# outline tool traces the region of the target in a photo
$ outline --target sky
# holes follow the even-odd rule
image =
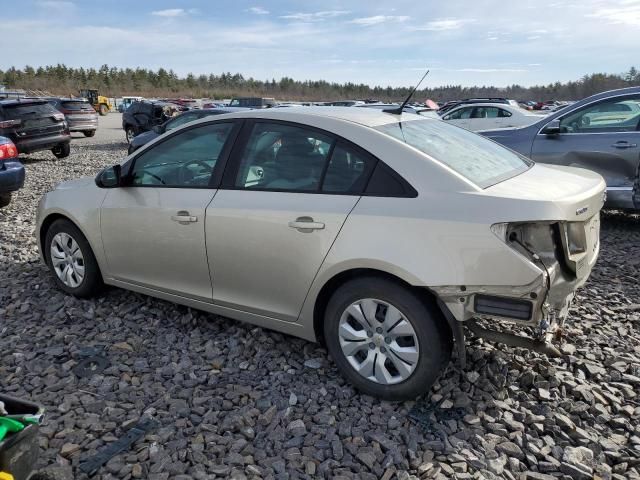
[[[236,72],[262,80],[287,76],[299,80],[316,79],[387,86],[413,86],[427,68],[431,70],[423,86],[460,85],[532,85],[579,79],[583,74],[599,72],[620,73],[640,64],[637,53],[640,36],[640,0],[448,0],[338,1],[334,0],[276,1],[230,0],[0,0],[0,8],[3,12],[0,68],[49,65],[60,63],[76,67],[98,67],[105,63],[111,66],[173,69],[178,75]]]

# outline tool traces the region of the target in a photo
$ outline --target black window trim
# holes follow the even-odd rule
[[[222,176],[222,181],[218,188],[222,190],[235,190],[259,192],[294,193],[301,193],[317,195],[329,195],[407,198],[414,198],[419,195],[412,185],[393,169],[373,154],[356,144],[335,133],[311,125],[290,121],[264,118],[245,119],[241,132],[237,135],[233,149],[226,163],[225,171]],[[244,152],[248,145],[248,141],[253,130],[254,125],[260,123],[277,124],[305,129],[316,132],[333,139],[331,146],[326,158],[318,189],[314,190],[302,190],[267,188],[249,188],[236,186],[235,183]],[[326,172],[330,164],[333,153],[338,144],[360,155],[372,158],[375,163],[369,174],[362,191],[358,193],[348,192],[327,192],[321,190],[323,185]],[[370,194],[366,193],[371,178],[376,170],[382,164],[387,171],[401,183],[405,191],[405,195],[389,194]]]
[[[243,123],[242,119],[223,119],[215,121],[208,122],[174,130],[170,130],[171,133],[148,149],[145,149],[138,152],[121,167],[124,173],[121,187],[126,188],[152,188],[183,189],[206,189],[213,190],[219,188],[222,179],[222,175],[225,169],[233,148],[236,142]],[[164,143],[175,136],[192,129],[204,127],[219,124],[232,124],[232,128],[213,169],[208,185],[197,186],[155,185],[132,185],[132,173],[137,159],[144,154],[151,151],[159,145]]]

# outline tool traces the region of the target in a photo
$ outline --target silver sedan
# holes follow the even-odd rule
[[[494,325],[505,321],[536,329],[531,347],[546,342],[563,323],[575,290],[585,282],[598,255],[599,216],[605,184],[599,175],[577,168],[540,166],[486,139],[435,119],[368,109],[312,107],[247,111],[194,121],[163,135],[97,176],[63,183],[42,198],[38,211],[37,234],[41,254],[60,289],[80,297],[95,295],[105,283],[324,343],[341,372],[361,391],[387,399],[410,399],[428,390],[450,358],[455,343],[460,359],[464,359],[464,324],[480,335],[521,343],[528,340],[501,336],[476,324],[477,318]]]

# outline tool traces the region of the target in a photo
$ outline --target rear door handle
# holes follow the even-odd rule
[[[306,233],[315,230],[320,230],[325,228],[325,224],[321,222],[315,222],[312,217],[304,216],[305,217],[300,217],[295,220],[288,223],[289,227],[297,229],[302,232]]]
[[[185,224],[194,223],[198,220],[197,216],[194,216],[190,215],[188,211],[178,211],[177,214],[172,216],[171,219],[172,220],[181,224]]]
[[[638,144],[632,143],[627,142],[629,141],[621,141],[617,142],[610,146],[616,148],[624,149],[629,148],[636,148]]]

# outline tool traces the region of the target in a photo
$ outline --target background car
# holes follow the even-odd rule
[[[139,102],[133,102],[123,114],[122,119],[122,127],[125,132],[127,142],[130,143],[133,138],[140,133],[152,130],[153,127],[161,125],[169,119],[173,117],[178,111],[178,106],[165,102],[144,100]]]
[[[436,112],[438,112],[430,108],[426,108],[423,106],[419,106],[407,105],[403,108],[403,112],[418,114],[428,116],[439,119],[439,117]],[[401,106],[398,104],[372,103],[366,104],[358,104],[353,107],[360,108],[369,108],[383,110],[398,108]]]
[[[392,114],[373,109],[310,107],[254,110],[207,118],[178,127],[118,165],[104,169],[97,177],[72,180],[45,195],[38,207],[36,233],[41,253],[59,289],[82,298],[93,295],[106,283],[324,343],[343,375],[361,391],[387,399],[410,399],[427,391],[450,359],[454,336],[458,350],[464,353],[463,326],[478,317],[493,323],[505,320],[533,330],[542,341],[563,323],[575,290],[586,281],[599,252],[599,215],[605,183],[600,176],[587,170],[538,165],[484,138],[441,121],[412,114]]]
[[[128,153],[132,153],[147,143],[170,130],[189,122],[208,116],[229,113],[246,110],[246,108],[241,108],[227,107],[225,108],[216,108],[193,110],[182,113],[168,120],[161,125],[154,126],[151,130],[138,134],[129,142]]]
[[[70,146],[71,136],[64,115],[55,109],[44,99],[29,99],[24,98],[11,100],[0,100],[0,135],[9,138],[16,146],[19,153],[30,153],[43,150],[50,150],[58,158],[66,158],[70,153]]]
[[[135,102],[144,100],[144,97],[138,96],[123,96],[117,106],[119,112],[122,113],[127,110],[130,105]]]
[[[18,152],[16,147],[10,139],[4,137],[0,137],[0,208],[10,205],[12,193],[23,187],[25,176],[25,170],[23,165],[18,159]]]
[[[462,105],[485,104],[485,103],[500,104],[518,106],[518,103],[514,100],[512,100],[500,97],[488,97],[484,98],[470,98],[459,100],[455,100],[446,102],[440,106],[438,112],[441,116],[453,108]]]
[[[65,119],[67,123],[70,132],[81,132],[87,137],[93,137],[98,127],[98,114],[88,100],[77,98],[49,98],[48,101],[53,107],[65,115]]]
[[[270,108],[278,105],[274,98],[252,97],[238,97],[232,99],[229,103],[229,107],[257,108]]]
[[[475,131],[499,128],[524,126],[538,121],[542,115],[532,113],[519,107],[508,104],[478,103],[480,104],[462,104],[449,109],[442,117],[442,120],[471,131]]]
[[[640,86],[600,93],[567,106],[527,127],[486,131],[480,133],[538,162],[586,168],[597,172],[605,178],[607,185],[607,207],[636,210],[640,209],[640,111],[630,106],[640,104]]]

